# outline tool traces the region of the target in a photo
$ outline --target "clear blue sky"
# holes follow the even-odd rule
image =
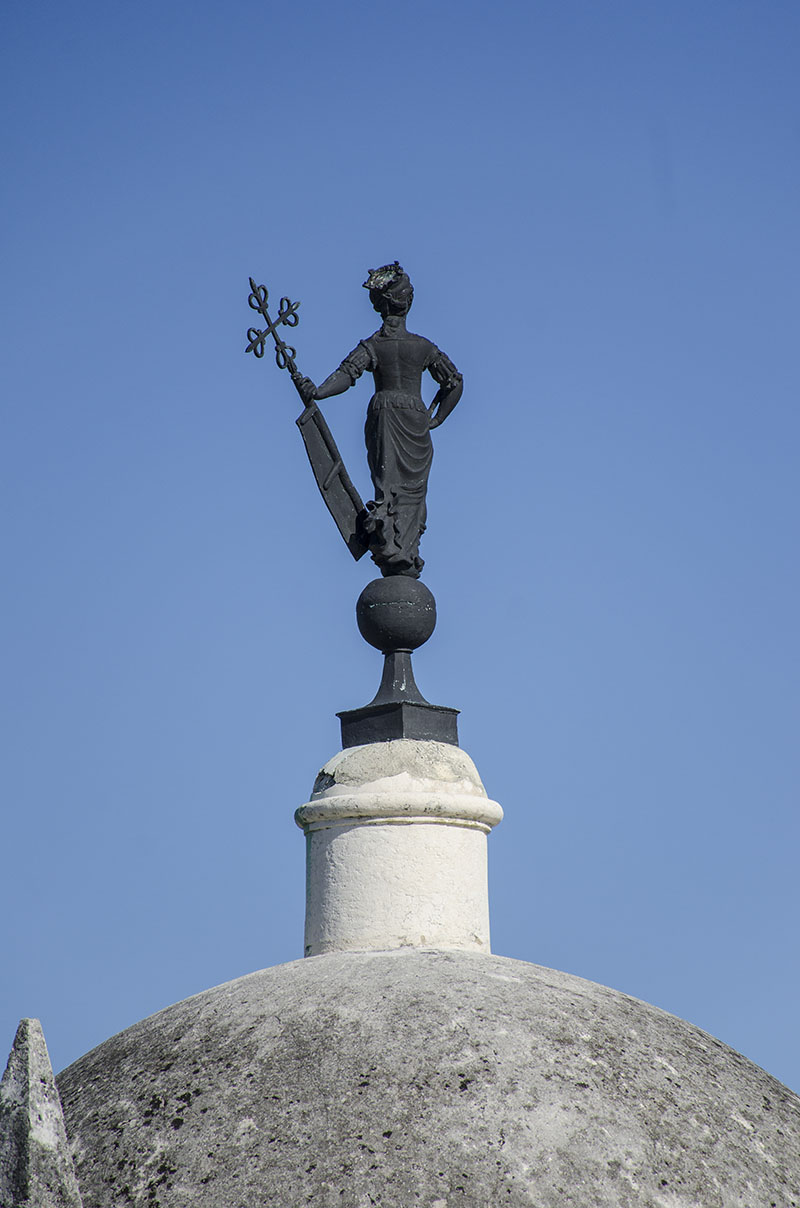
[[[317,495],[294,422],[299,406],[286,374],[244,355],[249,274],[303,303],[295,341],[301,368],[319,381],[376,323],[361,285],[367,269],[399,257],[417,286],[411,326],[444,347],[465,375],[464,401],[436,436],[424,553],[440,626],[415,663],[428,699],[461,708],[461,737],[507,817],[490,841],[494,950],[612,985],[698,1023],[798,1089],[798,999],[798,400],[800,8],[796,3],[589,1],[356,3],[57,3],[7,0],[3,18],[3,562],[6,571],[0,1033],[7,1051],[20,1015],[41,1016],[57,1068],[144,1015],[212,984],[302,954],[303,840],[291,817],[339,741],[335,711],[367,702],[377,686],[380,659],[357,637],[352,608],[371,566],[351,561]],[[369,382],[325,406],[353,477],[369,493],[361,433]]]

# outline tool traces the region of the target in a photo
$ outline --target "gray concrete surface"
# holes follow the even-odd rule
[[[577,978],[501,957],[400,949],[390,953],[340,953],[318,956],[259,972],[178,1003],[111,1039],[67,1069],[58,1079],[85,1208],[301,1208],[368,1208],[495,1208],[578,1208],[797,1208],[800,1204],[800,1100],[770,1076],[707,1034],[646,1004]]]

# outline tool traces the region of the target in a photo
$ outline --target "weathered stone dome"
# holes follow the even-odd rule
[[[614,1206],[618,1208],[797,1208],[800,1203],[800,1099],[745,1058],[688,1023],[613,990],[526,963],[487,955],[419,949],[322,955],[258,972],[180,1002],[106,1041],[63,1072],[58,1081],[85,1208],[297,1208],[301,1205],[398,1208]]]

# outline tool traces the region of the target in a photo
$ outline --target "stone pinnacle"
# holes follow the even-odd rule
[[[40,1023],[35,1019],[23,1019],[19,1025],[6,1070],[0,1085],[0,1207],[5,1208],[81,1208],[81,1199],[68,1145],[61,1105]]]

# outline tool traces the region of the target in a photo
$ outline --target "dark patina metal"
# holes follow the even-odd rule
[[[274,321],[269,314],[267,289],[250,278],[249,304],[265,320],[265,328],[249,328],[247,351],[261,359],[270,336],[274,342],[277,367],[287,370],[305,405],[297,421],[320,492],[354,558],[359,559],[368,549],[383,578],[368,584],[358,602],[357,619],[363,638],[384,653],[384,673],[378,693],[369,705],[340,713],[343,747],[403,737],[457,743],[456,710],[428,703],[417,689],[411,665],[411,652],[430,638],[436,621],[435,599],[418,579],[424,564],[418,546],[426,525],[426,495],[433,450],[430,432],[444,421],[462,397],[462,378],[449,358],[429,340],[406,330],[406,316],[413,300],[413,286],[397,261],[370,272],[364,286],[383,321],[380,329],[361,342],[319,387],[296,368],[296,350],[284,342],[278,328],[297,326],[299,304],[282,297]],[[373,374],[375,389],[368,410],[364,433],[375,498],[365,505],[350,478],[317,401],[339,394],[351,387],[366,369]],[[426,369],[438,384],[439,390],[428,408],[421,399],[421,377]]]
[[[380,329],[359,343],[319,387],[306,377],[297,386],[306,403],[338,395],[349,389],[366,370],[373,374],[375,390],[368,407],[365,431],[368,462],[374,490],[374,499],[367,503],[361,525],[373,560],[384,576],[397,575],[418,577],[423,567],[418,544],[426,526],[426,495],[433,450],[430,432],[445,420],[462,396],[462,377],[448,357],[429,340],[406,330],[406,317],[415,295],[409,278],[397,261],[371,272],[363,286],[369,290],[370,301],[383,320]],[[422,372],[428,371],[440,387],[432,403],[426,408],[421,395]]]
[[[359,629],[365,640],[384,654],[384,665],[381,683],[374,699],[362,708],[340,712],[343,747],[398,738],[434,740],[457,745],[457,710],[429,703],[422,695],[415,681],[411,660],[412,652],[427,641],[432,634],[436,623],[436,607],[433,595],[421,581],[405,576],[391,576],[372,581],[363,589],[356,606],[356,616]]]
[[[267,338],[271,335],[275,344],[275,360],[279,368],[287,369],[306,406],[296,422],[300,430],[314,475],[324,501],[353,557],[358,560],[367,552],[368,543],[362,530],[362,518],[365,513],[364,503],[346,471],[332,434],[321,412],[313,400],[306,401],[301,386],[306,380],[295,364],[296,350],[284,342],[277,330],[279,325],[296,326],[299,321],[297,309],[301,303],[292,303],[287,297],[281,298],[278,315],[273,322],[268,311],[268,292],[265,286],[259,286],[250,278],[251,293],[248,300],[251,308],[259,311],[266,323],[266,329],[249,328],[246,352],[253,352],[257,358],[263,357]]]

